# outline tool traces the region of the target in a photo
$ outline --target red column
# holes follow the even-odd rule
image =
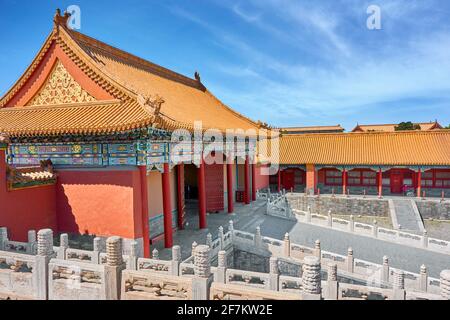
[[[184,164],[182,163],[178,165],[177,166],[177,201],[178,223],[178,229],[183,231],[184,225],[185,204],[184,201],[185,197],[184,196]]]
[[[169,164],[165,162],[164,167],[164,171],[162,174],[162,188],[163,202],[164,224],[164,238],[165,248],[169,248],[173,246],[172,223],[171,193],[170,182],[170,173]]]
[[[421,193],[422,188],[421,184],[422,180],[422,171],[420,167],[417,175],[417,197],[421,198],[421,196],[422,191]]]
[[[381,198],[383,194],[383,176],[382,178],[383,173],[381,168],[380,167],[378,174],[378,196]]]
[[[199,229],[203,229],[207,228],[206,207],[206,197],[205,176],[205,164],[203,159],[203,155],[202,154],[201,159],[200,166],[197,171],[198,181],[198,187],[199,209]]]
[[[250,196],[249,173],[249,157],[247,156],[245,157],[244,174],[244,198],[245,204],[250,204]]]
[[[314,164],[307,164],[306,167],[306,193],[309,194],[315,194],[317,189],[318,174],[316,170],[316,168]]]
[[[346,195],[347,191],[347,172],[345,168],[344,169],[342,175],[343,190],[343,194]]]
[[[146,166],[139,166],[141,185],[141,191],[142,211],[141,215],[142,223],[142,230],[143,244],[144,258],[150,258],[150,236],[149,231],[148,196],[147,174],[147,170]]]
[[[233,171],[234,159],[230,158],[227,158],[227,188],[228,208],[228,213],[233,213],[234,211],[233,192]]]
[[[256,164],[254,163],[251,164],[252,178],[252,201],[256,201]]]
[[[281,169],[279,169],[278,172],[277,176],[278,178],[278,187],[277,185],[278,189],[278,192],[282,191],[281,190]]]

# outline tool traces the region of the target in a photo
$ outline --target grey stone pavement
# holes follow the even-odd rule
[[[445,269],[450,269],[450,255],[442,254],[417,248],[405,246],[358,235],[282,219],[265,215],[265,200],[259,200],[248,206],[239,205],[235,206],[235,214],[231,215],[223,213],[208,215],[208,229],[198,230],[198,218],[193,207],[187,208],[187,220],[188,224],[185,230],[179,231],[174,234],[174,243],[181,246],[183,259],[189,258],[191,251],[191,246],[194,241],[200,244],[206,243],[206,234],[211,233],[215,239],[219,225],[223,226],[226,232],[230,220],[234,221],[235,229],[254,233],[257,226],[260,226],[262,235],[282,240],[285,234],[289,231],[292,243],[313,247],[316,240],[320,240],[322,250],[345,255],[349,247],[353,249],[355,258],[381,264],[383,256],[388,256],[392,267],[403,269],[410,272],[419,273],[421,264],[427,265],[431,277],[439,278],[440,272]],[[161,259],[167,259],[171,257],[170,249],[163,249],[163,241],[159,241],[153,245],[151,250],[158,248]]]
[[[401,227],[402,230],[409,231],[416,233],[423,233],[424,228],[423,223],[415,205],[411,199],[393,199],[392,202],[394,206],[393,214],[395,214],[397,222]]]

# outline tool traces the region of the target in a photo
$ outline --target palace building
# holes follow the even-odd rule
[[[450,131],[437,129],[417,131],[344,133],[341,126],[282,129],[278,153],[271,164],[281,165],[278,173],[269,177],[262,170],[270,164],[257,154],[257,137],[242,133],[270,129],[267,125],[250,119],[226,106],[204,86],[198,73],[189,78],[65,27],[70,15],[56,12],[52,31],[29,67],[0,101],[0,182],[0,226],[8,227],[10,239],[25,240],[28,230],[50,228],[57,233],[87,234],[105,237],[115,235],[124,238],[125,250],[133,240],[139,243],[140,255],[149,257],[151,242],[161,240],[167,248],[172,246],[173,231],[185,227],[186,202],[194,205],[199,228],[207,228],[207,213],[232,213],[237,201],[247,205],[256,200],[257,190],[270,187],[312,193],[340,193],[386,195],[403,195],[408,188],[417,195],[450,196]],[[188,160],[175,160],[172,154],[174,147],[173,132],[180,129],[190,133],[195,132],[197,120],[202,122],[202,130],[214,129],[223,134],[230,130],[241,130],[231,142],[227,141],[225,150],[209,152],[207,147],[196,149],[195,144],[186,142],[187,150],[180,153]],[[211,163],[210,158],[222,158],[225,163]],[[191,161],[192,156],[200,161]]]
[[[241,201],[247,204],[256,199],[256,189],[268,187],[268,176],[260,176],[260,164],[253,163],[251,154],[256,144],[248,137],[239,158],[227,158],[225,164],[206,164],[203,159],[211,155],[204,154],[199,164],[170,162],[171,132],[177,129],[194,130],[194,121],[201,121],[204,130],[211,128],[224,132],[228,129],[257,130],[266,126],[253,121],[234,111],[219,100],[202,84],[198,73],[191,79],[67,28],[68,14],[61,15],[58,10],[54,18],[54,27],[31,65],[0,101],[0,131],[3,135],[0,179],[9,181],[1,188],[2,209],[0,224],[8,227],[12,238],[24,238],[28,230],[49,227],[56,231],[103,236],[117,235],[129,240],[137,240],[145,256],[150,255],[149,242],[163,237],[167,247],[172,246],[172,231],[184,227],[185,195],[198,202],[199,228],[207,228],[206,212],[233,211],[234,202]],[[194,150],[201,155],[203,150]]]

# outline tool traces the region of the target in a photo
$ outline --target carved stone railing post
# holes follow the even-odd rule
[[[270,257],[269,264],[269,277],[270,281],[269,286],[270,286],[270,290],[278,291],[279,289],[279,273],[278,258],[274,257]]]
[[[351,273],[355,272],[354,271],[354,260],[353,249],[351,248],[349,248],[347,254],[347,260],[346,258],[347,266],[347,271]]]
[[[349,231],[352,232],[354,232],[354,216],[352,215],[350,215],[349,227]]]
[[[105,300],[120,300],[121,273],[125,269],[125,265],[123,261],[122,248],[122,238],[114,236],[115,237],[109,237],[106,241],[106,246],[107,262],[105,266]]]
[[[315,251],[315,256],[318,257],[319,261],[321,260],[321,244],[320,240],[316,240],[315,242],[314,253]]]
[[[53,231],[50,229],[43,229],[38,232],[37,239],[37,248],[36,263],[34,275],[35,279],[34,280],[36,284],[36,298],[39,300],[48,300],[48,264],[54,253],[53,248]]]
[[[390,270],[389,263],[389,258],[386,256],[383,257],[382,272],[381,277],[382,277],[381,281],[385,283],[388,283],[389,281]]]
[[[450,300],[450,270],[445,270],[441,272],[440,277],[440,281],[441,297],[445,300]]]
[[[378,224],[377,220],[374,220],[373,225],[373,236],[374,238],[378,238]]]
[[[152,252],[152,259],[157,260],[159,260],[159,251],[155,248]]]
[[[234,239],[234,223],[231,219],[229,222],[228,229],[229,233],[230,231],[231,241],[235,240]]]
[[[194,251],[197,246],[198,246],[197,242],[194,241],[191,246],[191,255],[193,258],[194,254]]]
[[[328,275],[327,280],[327,290],[328,288],[327,298],[331,300],[337,300],[338,298],[338,289],[337,268],[337,264],[335,263],[329,263],[328,266],[327,271]]]
[[[224,230],[222,226],[221,225],[218,229],[219,246],[220,250],[223,250],[224,248]]]
[[[320,262],[318,258],[313,256],[308,256],[304,258],[302,269],[302,291],[303,299],[308,300],[321,300],[321,267]]]
[[[215,282],[224,283],[222,284],[226,283],[226,276],[227,262],[227,258],[226,251],[223,251],[223,250],[218,253],[218,264],[217,271],[215,275],[214,280]]]
[[[181,253],[181,247],[178,245],[174,245],[172,248],[172,275],[178,276],[179,274],[180,276],[180,264],[182,260]]]
[[[137,253],[138,249],[138,245],[137,241],[132,241],[130,245],[129,262],[129,266],[130,270],[137,270],[138,268],[138,258]]]
[[[286,233],[284,238],[283,247],[284,245],[283,250],[284,256],[288,258],[289,257],[291,256],[291,244],[290,237],[289,233]]]
[[[425,248],[429,247],[428,246],[428,234],[426,230],[423,231],[422,242],[422,246]]]
[[[406,296],[405,289],[405,275],[403,271],[399,270],[395,270],[394,274],[393,289],[394,292],[393,297],[394,300],[405,300]]]
[[[7,228],[5,227],[1,227],[0,230],[0,250],[4,250],[5,246],[5,244],[8,240],[8,235]]]
[[[419,287],[420,291],[425,292],[429,291],[428,290],[428,274],[427,267],[424,265],[423,264],[420,268],[419,285]]]
[[[209,298],[210,285],[213,280],[213,277],[211,273],[210,247],[205,245],[197,245],[194,251],[194,272],[195,276],[192,280],[192,300],[208,300]]]
[[[306,223],[311,223],[312,217],[311,206],[309,206],[307,207],[306,218]]]
[[[101,262],[100,258],[100,254],[102,250],[102,246],[101,241],[102,241],[100,237],[96,237],[93,241],[93,249],[92,262],[98,264]]]
[[[256,248],[260,248],[262,245],[262,239],[260,227],[259,226],[256,228],[256,232],[254,236],[254,244]]]
[[[28,236],[27,249],[27,253],[35,255],[37,252],[37,235],[35,230],[31,230],[29,231],[28,232]]]
[[[210,233],[208,233],[206,237],[206,245],[210,247],[211,249],[212,247],[212,234]]]
[[[331,228],[333,227],[333,223],[332,212],[330,209],[328,212],[328,220],[327,218],[328,227]]]
[[[67,259],[66,258],[66,252],[69,247],[69,239],[68,234],[64,233],[65,234],[60,234],[60,244],[59,249],[57,253],[57,258],[63,260]]]

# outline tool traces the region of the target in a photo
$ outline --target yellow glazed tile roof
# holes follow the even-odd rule
[[[199,80],[189,78],[162,67],[96,40],[80,33],[71,31],[71,35],[80,46],[96,63],[101,70],[132,91],[145,96],[153,96],[157,94],[165,100],[160,112],[172,120],[194,125],[194,121],[203,121],[203,128],[232,129],[257,129],[256,123],[231,109],[225,105],[206,89]]]
[[[149,113],[136,102],[105,101],[107,102],[79,103],[80,104],[22,107],[4,108],[0,109],[0,131],[11,136],[57,135],[72,134],[98,134],[131,130],[151,123],[152,117]]]
[[[64,18],[57,13],[55,17],[55,26],[33,62],[12,88],[0,99],[0,130],[12,136],[23,135],[92,134],[127,130],[156,124],[158,128],[170,130],[181,128],[192,130],[195,121],[202,121],[203,129],[215,128],[224,131],[228,129],[258,129],[262,124],[255,122],[226,106],[205,88],[197,74],[195,80],[184,76],[79,33],[67,29],[63,22]],[[54,41],[64,52],[87,76],[121,103],[94,103],[87,105],[69,105],[47,106],[43,109],[34,107],[7,106],[14,97],[28,82]],[[162,98],[163,102],[158,110],[138,102],[149,98],[153,101],[157,96]]]
[[[399,125],[397,124],[375,124],[371,125],[358,125],[351,131],[356,132],[395,132],[395,127]],[[420,130],[424,131],[438,129],[442,129],[442,127],[439,123],[435,122],[428,122],[424,123],[414,123],[420,126]]]
[[[450,165],[450,130],[439,130],[435,131],[410,131],[391,133],[358,133],[324,134],[284,135],[280,138],[280,164],[287,164],[360,165],[427,165],[446,166]]]

